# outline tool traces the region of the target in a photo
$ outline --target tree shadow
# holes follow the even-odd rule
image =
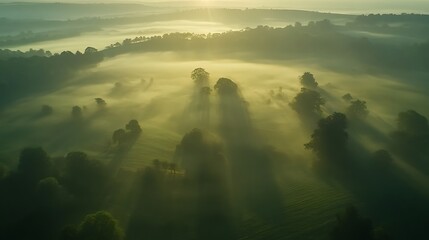
[[[240,205],[243,204],[245,210],[249,211],[268,222],[273,222],[277,223],[282,220],[279,218],[283,208],[283,199],[275,178],[275,174],[272,167],[273,161],[271,149],[264,147],[262,141],[253,129],[251,122],[250,115],[247,108],[247,104],[240,95],[238,87],[231,79],[222,78],[216,83],[215,88],[219,96],[219,103],[220,121],[219,132],[223,139],[226,145],[227,155],[230,162],[231,170],[232,184]]]

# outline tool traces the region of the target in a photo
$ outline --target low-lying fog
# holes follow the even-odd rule
[[[181,136],[192,128],[181,115],[185,114],[193,92],[193,83],[190,77],[191,71],[197,67],[204,67],[210,74],[210,83],[212,87],[220,77],[230,78],[238,84],[243,96],[249,107],[253,125],[267,142],[289,154],[303,154],[303,145],[309,138],[309,132],[302,128],[296,114],[288,105],[301,88],[298,78],[306,70],[313,73],[326,95],[327,102],[324,108],[326,114],[343,110],[348,106],[341,97],[347,93],[366,101],[370,112],[369,122],[386,134],[394,129],[397,113],[406,109],[414,109],[423,114],[429,115],[426,104],[429,100],[428,95],[395,79],[381,76],[340,74],[319,67],[313,63],[298,62],[256,63],[225,59],[201,61],[185,60],[177,53],[153,53],[139,55],[130,54],[110,59],[76,77],[61,88],[42,96],[32,96],[10,107],[3,113],[1,135],[10,137],[3,138],[3,153],[13,149],[17,151],[24,145],[34,145],[42,141],[50,152],[59,153],[79,149],[94,150],[104,145],[110,138],[112,131],[121,127],[128,119],[138,119],[141,123],[145,137],[141,138],[136,151],[142,156],[138,157],[131,155],[130,160],[125,162],[125,166],[140,166],[150,162],[153,158],[169,158]],[[68,130],[66,123],[70,116],[71,107],[75,105],[85,106],[84,114],[87,123],[84,141],[74,142],[61,134]],[[214,91],[211,95],[211,112],[209,130],[215,130],[218,124],[216,103],[217,97]],[[32,119],[44,104],[54,107],[54,114],[48,118]],[[98,97],[103,98],[107,103],[106,109],[98,110],[94,98]],[[408,100],[404,101],[397,100],[398,95]],[[58,144],[62,141],[71,141],[67,144]],[[287,139],[296,139],[286,144]],[[25,132],[17,133],[18,129]]]

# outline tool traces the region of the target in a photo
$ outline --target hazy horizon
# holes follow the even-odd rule
[[[0,3],[0,239],[21,240],[280,240],[402,240],[427,239],[427,218],[429,212],[429,14],[416,14],[428,11],[428,3],[421,1],[308,1],[170,1],[144,1],[131,4],[106,0],[93,4],[80,0],[81,4],[41,3]]]
[[[181,5],[190,7],[194,6],[201,7],[223,7],[246,8],[275,8],[301,10],[320,11],[326,12],[349,13],[359,14],[376,13],[420,13],[429,14],[429,1],[421,0],[406,1],[392,0],[373,1],[367,0],[360,1],[354,0],[332,0],[328,1],[318,0],[310,0],[300,1],[296,0],[286,1],[275,0],[261,1],[257,0],[249,1],[242,1],[238,0],[234,1],[210,0],[185,1],[177,0],[164,1],[148,0],[121,1],[115,0],[97,0],[89,1],[79,0],[77,1],[63,0],[54,1],[48,0],[16,1],[4,0],[0,0],[0,3],[77,3],[81,4],[102,3],[129,4],[127,3],[170,6],[168,5],[172,4],[175,6]]]

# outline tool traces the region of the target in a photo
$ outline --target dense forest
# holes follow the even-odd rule
[[[90,31],[99,31],[107,26],[124,27],[128,24],[170,23],[176,21],[211,21],[231,27],[227,32],[171,32],[159,34],[121,35],[122,40],[104,47],[82,46],[81,51],[0,49],[0,239],[86,240],[205,239],[280,239],[361,240],[426,239],[429,192],[429,128],[428,115],[429,41],[428,14],[384,14],[350,15],[291,10],[245,9],[173,9],[127,4],[120,7],[88,5],[86,10],[72,4],[67,16],[75,19],[14,19],[5,14],[0,28],[6,31],[0,38],[0,46],[18,46],[50,40],[57,43]],[[59,7],[54,4],[36,6],[34,15]],[[7,6],[11,10],[27,9],[19,4]],[[24,32],[34,24],[36,32]],[[10,26],[19,26],[17,34]]]

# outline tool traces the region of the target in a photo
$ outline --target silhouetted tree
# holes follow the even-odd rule
[[[197,86],[204,87],[209,85],[209,76],[210,76],[208,72],[203,68],[197,68],[193,70],[191,74],[191,80],[192,78]]]
[[[44,105],[41,107],[40,116],[47,116],[52,114],[53,112],[53,108],[51,106],[47,105]]]
[[[67,154],[64,169],[62,175],[62,182],[69,192],[78,197],[85,199],[90,204],[94,204],[103,199],[106,188],[109,183],[109,173],[107,167],[99,161],[90,159],[86,153],[80,152],[71,152]]]
[[[319,85],[318,84],[315,79],[313,74],[309,72],[305,72],[302,76],[299,77],[301,85],[306,88],[315,88]]]
[[[19,162],[17,169],[17,173],[26,178],[30,179],[35,182],[39,181],[39,180],[49,176],[52,170],[52,165],[49,156],[42,148],[38,147],[36,148],[26,148],[22,150],[20,155]]]
[[[359,118],[364,118],[368,116],[369,112],[367,108],[366,103],[365,101],[357,100],[352,100],[350,105],[347,109],[347,114],[352,117]]]
[[[214,87],[220,95],[234,95],[238,93],[238,87],[231,79],[225,78],[219,78],[217,82]]]
[[[87,215],[83,221],[78,228],[78,236],[79,240],[120,240],[124,239],[124,234],[118,223],[111,214],[105,211],[101,211],[96,213]]]
[[[73,118],[81,118],[83,114],[82,113],[82,108],[78,106],[73,106],[72,109],[71,114]]]
[[[319,120],[318,124],[318,128],[314,131],[311,137],[311,141],[303,146],[307,149],[312,150],[319,158],[322,161],[328,163],[332,163],[335,165],[343,165],[346,163],[347,153],[347,145],[348,135],[346,131],[347,125],[347,120],[345,115],[341,113],[333,113],[333,114],[323,119]]]
[[[347,102],[351,102],[353,99],[352,95],[349,93],[348,93],[344,95],[343,94],[342,99]]]
[[[63,228],[60,235],[60,240],[120,240],[124,239],[124,234],[117,221],[111,214],[105,211],[100,211],[93,214],[86,215],[84,219],[78,226],[68,225]]]
[[[100,98],[95,98],[96,103],[98,107],[103,108],[107,105],[106,101],[104,99]]]
[[[132,133],[133,134],[138,134],[142,131],[140,126],[137,120],[130,120],[128,124],[126,125],[126,129]]]
[[[297,94],[294,99],[290,104],[291,107],[299,114],[304,116],[305,117],[318,117],[321,115],[322,111],[321,106],[325,104],[325,101],[317,91],[312,90],[305,88],[301,88],[301,92]]]
[[[93,54],[98,52],[98,50],[96,48],[92,47],[87,47],[84,52],[84,54]]]

